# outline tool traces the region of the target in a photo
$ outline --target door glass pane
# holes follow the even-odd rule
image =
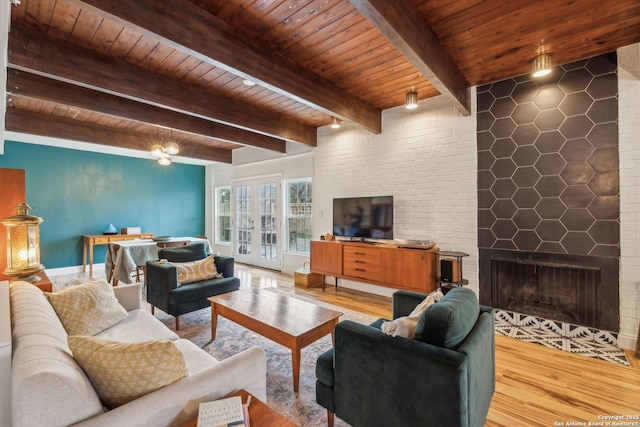
[[[277,231],[276,226],[277,222],[276,213],[276,205],[277,201],[276,192],[276,184],[261,185],[259,190],[260,198],[259,204],[260,208],[260,234],[259,253],[260,257],[270,260],[277,259],[276,235]]]
[[[236,205],[237,209],[236,214],[237,234],[237,253],[244,255],[251,255],[251,234],[253,223],[251,216],[251,188],[247,186],[248,187],[238,187],[236,193]]]

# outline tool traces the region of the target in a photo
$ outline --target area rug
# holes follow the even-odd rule
[[[623,350],[617,346],[617,333],[551,320],[504,310],[496,310],[495,325],[496,333],[506,336],[560,350],[588,357],[629,366],[630,365]]]
[[[181,337],[191,341],[220,361],[253,346],[259,346],[265,350],[267,357],[267,404],[275,410],[302,426],[327,426],[326,410],[315,402],[315,372],[316,360],[319,355],[332,347],[330,335],[326,336],[301,350],[301,359],[299,392],[294,394],[292,379],[291,350],[278,344],[219,315],[215,342],[210,340],[211,329],[210,328],[211,314],[210,307],[180,316],[180,330],[176,333]],[[377,318],[287,292],[288,296],[309,302],[344,313],[339,320],[351,320],[365,324],[373,322]],[[156,317],[175,332],[175,319],[156,309]],[[336,417],[335,426],[345,427],[349,425]],[[273,292],[283,292],[273,288]]]

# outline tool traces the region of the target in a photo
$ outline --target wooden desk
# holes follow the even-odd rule
[[[250,405],[249,406],[249,419],[251,427],[270,427],[274,426],[283,427],[296,427],[298,425],[275,411],[265,403],[253,396],[252,396]],[[224,397],[240,396],[245,404],[249,395],[244,389]],[[197,414],[195,417],[184,424],[180,427],[197,427]]]
[[[154,233],[145,233],[141,234],[128,234],[124,235],[120,234],[112,235],[83,235],[83,272],[86,272],[87,260],[87,248],[89,255],[89,275],[93,276],[93,249],[94,245],[107,245],[108,243],[122,241],[138,239],[149,239],[153,237]]]

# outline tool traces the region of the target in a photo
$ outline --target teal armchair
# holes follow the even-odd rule
[[[208,256],[203,243],[195,243],[183,246],[160,249],[158,253],[160,259],[166,259],[169,263],[164,263],[157,261],[147,261],[145,282],[147,286],[147,302],[151,304],[152,315],[156,307],[175,317],[176,330],[180,328],[179,316],[188,313],[212,306],[207,298],[224,293],[238,290],[240,286],[240,279],[234,276],[235,261],[233,257],[223,256],[214,257],[217,270],[224,277],[207,279],[178,286],[177,268],[171,263],[181,263],[200,260]]]
[[[414,339],[385,335],[380,328],[384,318],[368,326],[345,320],[336,325],[334,347],[318,357],[316,368],[316,401],[328,411],[329,426],[333,425],[334,414],[355,427],[431,426],[454,427],[480,427],[484,424],[495,388],[495,344],[493,308],[479,305],[475,293],[467,288],[453,288],[441,300],[429,307],[419,319]],[[393,319],[409,314],[427,295],[405,291],[397,291],[393,296]]]

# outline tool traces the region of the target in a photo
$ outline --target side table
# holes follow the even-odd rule
[[[467,285],[469,281],[463,278],[462,267],[462,258],[470,255],[468,253],[451,251],[440,251],[435,253],[435,262],[438,273],[436,280],[442,287],[443,284],[449,287],[457,287]],[[442,264],[443,258],[450,262],[450,267],[449,276],[447,280],[443,277]]]
[[[41,289],[44,292],[51,292],[53,291],[52,287],[52,283],[51,281],[44,271],[37,273],[37,275],[42,279],[34,283],[34,285]]]
[[[275,426],[282,427],[299,427],[296,423],[275,411],[265,403],[251,395],[251,402],[249,406],[249,419],[251,427],[271,427]],[[237,392],[224,397],[240,396],[245,404],[250,393],[242,389]],[[181,427],[197,427],[197,415],[182,425]]]

